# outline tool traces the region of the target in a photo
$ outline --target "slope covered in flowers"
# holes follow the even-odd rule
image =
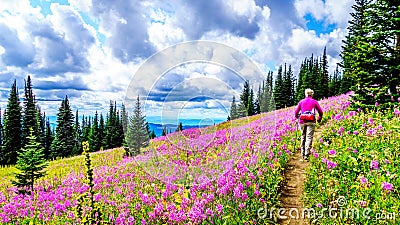
[[[100,210],[97,221],[110,224],[273,224],[277,217],[261,218],[258,214],[261,207],[270,208],[279,206],[279,191],[282,180],[282,173],[291,154],[295,148],[297,124],[293,114],[294,108],[289,108],[221,124],[203,129],[192,129],[155,139],[144,153],[135,157],[121,157],[121,150],[110,150],[93,154],[94,159],[94,201]],[[77,197],[89,194],[89,187],[86,182],[82,156],[69,159],[55,161],[49,175],[35,185],[35,194],[30,196],[18,195],[15,187],[9,187],[6,181],[2,180],[6,187],[0,191],[0,222],[4,224],[19,224],[31,222],[35,224],[77,224],[81,222],[77,215],[92,210],[89,205],[78,205]],[[321,105],[328,116],[347,107],[348,95],[343,95],[338,97],[321,101]]]
[[[363,112],[361,110],[351,111],[346,107],[339,111],[334,111],[329,122],[325,125],[321,139],[317,141],[311,162],[311,166],[307,172],[308,181],[305,186],[305,200],[309,209],[315,209],[314,215],[310,214],[312,218],[323,224],[339,223],[344,224],[399,224],[400,200],[398,188],[400,184],[400,157],[400,113],[398,108],[390,109],[379,109],[379,103],[377,103],[376,108],[369,111]]]

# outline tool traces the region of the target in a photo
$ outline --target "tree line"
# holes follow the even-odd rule
[[[279,109],[296,105],[300,100],[304,98],[304,92],[306,88],[312,88],[315,92],[314,98],[318,100],[348,92],[350,89],[350,84],[348,80],[342,76],[341,68],[337,65],[333,73],[329,75],[326,51],[325,47],[321,57],[314,57],[312,54],[310,58],[305,58],[301,64],[298,76],[295,76],[291,65],[284,65],[279,66],[275,79],[272,71],[268,72],[265,79],[260,83],[256,95],[250,85],[249,81],[245,81],[239,99],[238,104],[234,95],[232,99],[228,120],[235,119],[246,116],[250,116]]]
[[[151,133],[145,118],[141,111],[139,99],[131,117],[130,118],[124,104],[118,110],[116,102],[110,101],[109,112],[104,116],[96,111],[94,116],[85,116],[84,114],[79,122],[79,112],[77,109],[74,115],[67,95],[62,101],[57,114],[57,124],[55,130],[51,128],[50,122],[45,113],[41,111],[33,93],[32,81],[28,75],[24,88],[24,97],[21,105],[18,88],[15,79],[12,85],[6,108],[4,111],[4,119],[2,120],[0,112],[0,165],[11,165],[16,163],[18,158],[18,152],[26,147],[29,141],[31,146],[36,144],[31,141],[33,136],[36,142],[43,148],[43,155],[44,159],[52,159],[60,157],[67,157],[82,154],[82,142],[88,141],[91,152],[123,146],[127,146],[137,148],[133,151],[137,154],[140,150],[139,146],[144,146],[142,140],[140,145],[128,145],[136,142],[135,141],[127,143],[124,134],[124,130],[134,129],[138,130],[130,133],[130,138],[133,139],[138,135],[146,134],[147,139],[155,137],[154,131]]]
[[[354,92],[353,101],[354,108],[367,108],[373,106],[377,103],[383,107],[398,104],[400,93],[400,87],[399,83],[400,79],[400,1],[386,0],[356,0],[353,6],[354,11],[351,14],[352,18],[349,22],[348,30],[348,34],[343,42],[341,54],[342,60],[340,65],[344,68],[343,77],[350,81],[351,90]]]

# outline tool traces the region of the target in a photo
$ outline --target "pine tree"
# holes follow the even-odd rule
[[[238,118],[239,117],[238,114],[237,107],[236,103],[235,96],[233,96],[230,110],[230,114],[229,116],[230,120],[233,120]]]
[[[128,120],[128,114],[126,110],[126,108],[124,104],[122,104],[121,111],[121,119],[124,132],[126,132],[127,128]]]
[[[25,98],[23,102],[24,103],[22,121],[22,145],[24,146],[26,141],[27,141],[26,137],[30,135],[30,128],[32,128],[35,136],[40,139],[38,123],[37,122],[37,110],[32,89],[32,85],[30,76],[28,76],[27,80],[25,83]]]
[[[4,145],[2,149],[3,150],[3,154],[2,164],[10,165],[11,164],[15,164],[17,160],[18,151],[22,148],[22,142],[21,138],[22,134],[22,123],[21,125],[22,120],[21,109],[17,87],[15,79],[10,92],[8,100],[7,108],[5,112],[4,119]]]
[[[175,131],[175,132],[179,132],[183,130],[183,126],[181,122],[180,122],[177,127]],[[149,134],[150,138],[152,138],[152,135],[150,131]]]
[[[43,150],[44,150],[40,142],[37,142],[36,138],[33,134],[33,129],[31,128],[30,134],[27,138],[26,144],[24,148],[18,151],[18,158],[16,168],[20,171],[15,175],[16,181],[12,181],[13,184],[19,187],[27,187],[30,189],[27,191],[33,191],[34,182],[45,175],[45,171],[44,171],[48,164],[47,164]]]
[[[61,105],[57,114],[57,121],[56,134],[52,144],[52,157],[67,157],[72,155],[74,147],[76,143],[75,138],[74,121],[74,117],[71,109],[69,103],[67,95],[62,101]]]
[[[144,115],[142,114],[140,100],[139,96],[138,95],[133,113],[129,120],[128,131],[126,136],[127,140],[126,141],[133,155],[136,155],[140,153],[140,149],[148,145],[149,137],[149,135],[146,128],[146,119]]]

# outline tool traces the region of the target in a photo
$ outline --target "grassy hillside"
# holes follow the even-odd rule
[[[48,170],[48,175],[35,185],[35,194],[31,196],[18,195],[9,181],[14,171],[13,167],[0,169],[0,222],[4,224],[28,223],[41,224],[70,224],[79,223],[94,206],[99,212],[97,220],[109,224],[275,224],[277,220],[276,213],[266,216],[264,210],[279,207],[279,192],[283,179],[282,174],[298,140],[297,124],[294,116],[293,107],[251,117],[244,118],[201,129],[192,129],[154,139],[149,147],[140,156],[124,158],[122,149],[114,149],[91,154],[94,168],[93,204],[89,202],[79,203],[78,199],[91,194],[85,176],[86,176],[83,156],[53,161]],[[340,191],[345,185],[335,186],[346,173],[346,169],[331,173],[345,164],[342,160],[352,162],[349,158],[336,156],[335,161],[339,165],[329,171],[321,158],[334,146],[337,152],[341,151],[337,139],[341,140],[341,146],[350,146],[350,142],[361,143],[358,139],[345,139],[348,135],[336,136],[331,133],[332,129],[338,130],[338,122],[355,121],[360,114],[336,121],[336,115],[342,112],[347,116],[348,96],[344,95],[320,101],[326,116],[323,121],[325,124],[322,142],[316,145],[315,151],[320,154],[318,158],[312,159],[312,169],[308,173],[309,178],[305,199],[308,205],[320,204],[325,206],[339,195],[346,195]],[[394,185],[393,191],[380,193],[385,196],[376,196],[385,203],[378,203],[382,209],[391,204],[396,206],[398,182],[386,179]],[[391,135],[399,135],[394,131],[399,117],[394,115],[381,125],[387,134],[392,129]],[[395,158],[386,158],[394,164],[388,163],[385,168],[389,168],[391,176],[397,172],[394,162]],[[365,177],[379,189],[379,184],[365,172],[357,172]],[[366,164],[358,163],[351,166],[357,171],[364,171]],[[362,130],[357,128],[359,133],[358,138],[370,140],[371,136],[362,136]],[[390,136],[393,142],[391,146],[395,146],[395,137]],[[383,160],[378,154],[372,159]],[[380,167],[379,173],[386,177]],[[356,178],[348,177],[343,182]],[[381,166],[386,161],[379,161]],[[379,120],[373,120],[379,125]],[[372,205],[372,199],[367,203]],[[330,143],[327,147],[323,143]]]

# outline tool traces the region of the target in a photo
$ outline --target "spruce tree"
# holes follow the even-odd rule
[[[75,121],[73,129],[74,129],[74,136],[75,144],[73,150],[73,155],[80,155],[82,152],[83,151],[82,146],[81,135],[82,137],[82,131],[79,122],[79,114],[78,110],[76,110],[75,115]]]
[[[52,157],[67,157],[72,155],[74,147],[76,143],[75,137],[74,122],[74,117],[71,109],[69,103],[67,95],[62,101],[61,105],[57,114],[57,121],[56,134],[52,144]]]
[[[321,64],[320,83],[319,83],[322,96],[324,98],[330,97],[331,95],[329,88],[329,73],[328,69],[329,67],[326,52],[326,48],[325,46],[323,53]]]
[[[0,165],[2,165],[3,157],[4,159],[3,154],[3,141],[4,137],[3,126],[3,122],[1,112],[1,107],[0,109]]]
[[[233,120],[238,118],[239,117],[238,115],[237,106],[235,98],[235,96],[233,96],[230,110],[230,114],[229,116],[230,120]]]
[[[11,88],[10,94],[8,100],[7,108],[5,112],[4,119],[4,145],[2,149],[3,153],[2,165],[6,165],[15,164],[17,160],[18,151],[22,148],[22,142],[21,138],[22,134],[22,123],[21,125],[22,120],[21,109],[16,81],[15,80]]]
[[[99,129],[99,141],[101,145],[100,149],[102,150],[104,147],[104,140],[103,142],[104,136],[105,126],[104,119],[102,113],[100,113]]]
[[[146,147],[148,145],[149,137],[146,126],[146,119],[142,112],[139,95],[138,95],[133,113],[133,115],[129,118],[128,131],[126,137],[126,141],[128,146],[131,150],[131,154],[135,155],[139,154],[142,147]]]
[[[286,106],[284,104],[285,100],[284,98],[283,87],[284,83],[283,82],[282,69],[282,65],[281,65],[278,70],[277,78],[276,79],[275,83],[274,90],[273,94],[276,107],[276,109],[280,109]]]
[[[15,185],[19,187],[27,187],[30,189],[27,191],[33,191],[34,182],[45,175],[45,171],[44,171],[48,164],[47,163],[43,152],[44,150],[41,144],[33,134],[33,129],[31,128],[30,134],[27,139],[25,147],[18,151],[18,158],[16,168],[20,171],[15,176],[16,180],[11,182]]]
[[[248,115],[247,111],[248,103],[250,95],[250,88],[249,81],[246,80],[244,84],[242,92],[240,96],[240,100],[238,112],[239,117],[244,117]]]
[[[23,110],[22,125],[22,144],[23,146],[28,139],[25,138],[30,135],[30,128],[32,128],[34,136],[36,136],[39,140],[41,137],[40,133],[39,135],[39,130],[37,118],[37,110],[32,88],[32,84],[30,76],[29,75],[25,83],[25,97],[23,102],[24,104]]]
[[[93,121],[93,126],[92,124],[91,130],[89,136],[89,141],[90,151],[99,151],[102,145],[100,138],[100,131],[99,127],[98,114],[96,110],[95,115]]]
[[[46,122],[45,137],[44,154],[46,159],[50,159],[51,157],[51,146],[54,139],[54,135],[52,130],[51,127],[49,119],[48,118]]]
[[[246,109],[248,117],[249,116],[253,116],[255,114],[254,99],[254,94],[253,89],[250,89],[250,93],[247,105],[247,109]]]

